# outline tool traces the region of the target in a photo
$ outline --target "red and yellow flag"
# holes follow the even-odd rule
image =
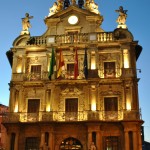
[[[59,65],[57,73],[57,77],[58,79],[61,75],[63,69],[64,71],[64,59],[62,54],[62,50],[60,50],[59,61]]]

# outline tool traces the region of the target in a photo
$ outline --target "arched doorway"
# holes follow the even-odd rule
[[[65,139],[61,142],[60,149],[61,150],[82,150],[83,148],[83,147],[81,143],[78,139],[71,137]]]

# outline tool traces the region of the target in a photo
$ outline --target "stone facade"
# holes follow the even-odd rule
[[[41,36],[35,36],[33,37],[28,34],[22,34],[14,40],[13,46],[7,54],[12,66],[12,79],[10,83],[10,99],[9,112],[3,122],[8,131],[8,138],[7,150],[13,149],[18,150],[42,149],[57,150],[71,149],[86,150],[92,149],[103,150],[109,149],[122,150],[142,150],[141,137],[141,126],[143,122],[140,116],[138,93],[138,83],[136,63],[142,49],[134,39],[132,33],[126,28],[118,28],[111,32],[105,32],[100,26],[103,20],[103,16],[98,13],[94,13],[89,10],[80,8],[76,5],[70,5],[65,9],[60,11],[45,18],[45,23],[48,28],[46,32]],[[64,63],[61,75],[58,79],[56,75],[59,68],[59,61],[60,51],[62,51]],[[53,49],[55,54],[54,58],[56,62],[56,68],[50,78],[47,76],[50,74]],[[74,71],[78,71],[77,78],[74,78]],[[77,70],[74,70],[75,62],[78,64]],[[76,23],[71,17],[75,15]],[[85,62],[87,69],[85,73]]]
[[[3,115],[7,114],[5,113],[8,112],[8,107],[4,105],[0,104],[0,149],[2,149],[2,150],[6,148],[6,140],[7,134],[6,129],[3,125],[2,123],[2,119]]]

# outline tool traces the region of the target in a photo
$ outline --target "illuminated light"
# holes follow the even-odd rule
[[[131,111],[129,110],[131,110],[131,105],[128,101],[127,104],[127,110]]]
[[[49,103],[46,107],[46,111],[49,112],[51,111]]]
[[[96,111],[96,103],[93,102],[91,106],[91,110],[94,111]]]
[[[92,70],[96,69],[95,56],[92,56],[91,59],[91,69],[94,69]]]
[[[124,49],[123,51],[124,61],[124,68],[129,68],[130,67],[129,64],[129,56],[128,49]]]
[[[18,103],[16,103],[15,106],[14,112],[18,112]]]
[[[17,69],[17,73],[21,73],[21,67],[18,67]]]

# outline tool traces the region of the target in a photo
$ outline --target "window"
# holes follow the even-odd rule
[[[15,140],[16,134],[15,133],[11,133],[11,141],[10,150],[15,150]]]
[[[32,99],[28,100],[28,113],[35,113],[39,112],[39,110],[40,100],[38,99]]]
[[[70,137],[62,141],[60,146],[60,150],[67,150],[65,149],[69,150],[76,149],[77,150],[81,150],[83,147],[80,141],[77,139]]]
[[[46,146],[48,146],[49,140],[49,133],[47,132],[45,132],[45,142]]]
[[[120,150],[120,146],[119,137],[117,136],[109,136],[107,137],[103,137],[104,143],[103,141],[104,147],[103,145],[103,150]]]
[[[39,113],[38,115],[40,104],[40,100],[38,99],[32,99],[28,100],[28,113],[27,120],[31,122],[34,122],[39,120]]]
[[[108,78],[112,78],[115,77],[115,62],[104,62],[104,77]]]
[[[104,100],[104,105],[105,115],[105,119],[111,120],[116,119],[118,119],[118,98],[116,97],[105,97]]]
[[[76,98],[67,98],[65,102],[65,112],[66,116],[65,114],[67,120],[76,120],[77,119],[78,105],[78,99]]]
[[[27,137],[26,140],[25,150],[39,150],[40,140],[38,137]]]
[[[31,67],[30,74],[31,72],[30,76],[30,80],[37,80],[41,79],[41,65],[31,65]]]
[[[118,111],[118,101],[117,97],[105,97],[104,100],[104,105],[105,111]]]
[[[70,79],[74,79],[74,63],[69,63],[71,64],[67,64],[67,78]]]

